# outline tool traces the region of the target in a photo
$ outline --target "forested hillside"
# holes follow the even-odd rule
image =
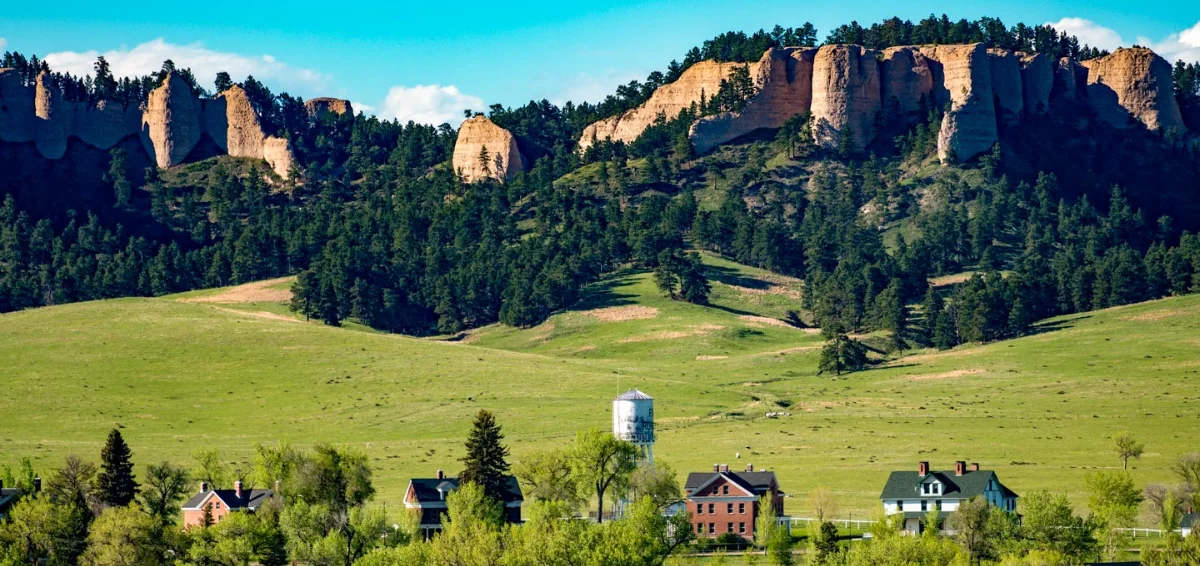
[[[533,101],[522,107],[493,106],[487,117],[513,134],[532,165],[508,182],[462,183],[449,163],[456,135],[452,127],[396,123],[362,115],[308,115],[301,99],[273,92],[251,76],[241,82],[267,130],[289,140],[299,165],[296,180],[283,181],[252,160],[217,157],[162,171],[151,167],[134,143],[105,152],[72,142],[63,161],[41,160],[28,144],[0,144],[0,161],[10,165],[0,179],[0,312],[106,297],[157,295],[298,273],[293,309],[333,325],[349,319],[383,330],[418,335],[454,333],[498,321],[522,328],[578,301],[583,286],[625,265],[656,270],[666,295],[704,303],[709,288],[692,250],[704,249],[805,281],[793,317],[797,324],[818,325],[834,338],[872,330],[890,330],[897,348],[913,341],[942,346],[1020,336],[1039,318],[1200,290],[1200,200],[1200,162],[1194,149],[1168,134],[1097,126],[1082,105],[1004,127],[994,151],[965,165],[939,166],[935,155],[940,115],[934,108],[917,127],[895,126],[866,153],[814,148],[810,125],[803,117],[703,156],[695,156],[686,134],[695,117],[737,109],[749,95],[748,76],[736,75],[705,103],[675,116],[664,116],[631,144],[600,142],[579,153],[575,144],[587,124],[634,107],[699,60],[749,62],[772,46],[817,44],[817,31],[809,24],[748,34],[730,32],[705,42],[645,81],[629,83],[599,104]],[[1102,53],[1046,26],[1006,26],[998,20],[956,21],[932,16],[915,24],[893,19],[865,28],[854,23],[833,30],[825,41],[880,47],[913,43],[971,42],[1083,59]],[[116,81],[101,59],[92,78],[53,75],[60,88],[74,98],[132,104],[162,77]],[[1174,68],[1175,96],[1187,120],[1199,109],[1200,67],[1179,64]],[[35,58],[7,52],[3,61],[30,83],[49,66]],[[941,293],[928,286],[929,278],[955,276],[963,283]],[[167,62],[162,73],[180,72],[198,94],[206,91],[197,78]],[[214,80],[215,93],[233,84],[224,73]]]

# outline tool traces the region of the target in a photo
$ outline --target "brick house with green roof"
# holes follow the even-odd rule
[[[881,495],[884,512],[889,516],[903,514],[903,531],[919,534],[923,529],[923,521],[928,512],[936,510],[944,517],[955,511],[961,502],[976,496],[984,498],[990,505],[1005,511],[1015,511],[1018,495],[1002,484],[994,471],[980,469],[977,463],[969,465],[964,461],[957,461],[953,471],[934,471],[929,468],[929,462],[919,462],[916,471],[896,471],[891,473]]]

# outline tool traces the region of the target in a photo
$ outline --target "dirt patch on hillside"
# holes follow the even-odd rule
[[[548,341],[555,329],[555,324],[551,321],[541,324],[533,329],[535,332],[526,339],[526,343],[530,344],[538,342],[543,342]]]
[[[730,356],[725,355],[699,355],[694,358],[698,361],[718,360],[727,359]]]
[[[604,322],[616,322],[651,319],[656,318],[659,312],[658,308],[652,307],[632,305],[628,306],[609,307],[584,311],[581,314],[594,317]]]
[[[222,307],[212,307],[220,311],[238,315],[283,322],[300,323],[305,322],[296,318],[265,311],[243,311],[235,309]]]
[[[664,340],[671,340],[708,334],[714,331],[724,329],[724,326],[713,324],[702,324],[688,327],[682,330],[677,330],[661,331],[625,338],[618,341],[620,344]]]
[[[772,353],[775,355],[786,355],[796,353],[818,350],[822,348],[822,346],[804,346],[800,347],[795,347],[777,351]]]
[[[911,375],[904,378],[910,381],[920,381],[950,379],[972,375],[984,374],[986,370],[978,368],[956,370],[938,373]]]
[[[933,277],[928,279],[929,284],[935,287],[941,287],[963,283],[967,281],[976,274],[976,272],[971,271],[961,273],[946,275],[937,277]]]
[[[766,276],[757,277],[768,284],[761,288],[756,288],[730,284],[726,285],[746,295],[756,296],[773,295],[784,296],[796,301],[802,300],[801,286],[800,280],[779,276],[770,277]]]
[[[794,328],[793,326],[781,320],[767,317],[748,315],[740,315],[738,318],[749,326],[754,327],[762,327],[763,325],[790,328]]]
[[[280,303],[290,301],[292,296],[290,289],[270,288],[289,281],[293,277],[285,277],[269,280],[259,281],[231,287],[219,293],[203,296],[178,299],[179,302],[190,303],[209,303],[228,304],[262,302],[269,302]]]

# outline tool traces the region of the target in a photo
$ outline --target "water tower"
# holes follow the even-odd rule
[[[641,450],[641,458],[647,463],[653,466],[653,446],[655,438],[653,398],[636,389],[631,390],[616,397],[613,401],[613,433],[616,438],[634,443]]]

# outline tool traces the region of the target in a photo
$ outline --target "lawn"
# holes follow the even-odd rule
[[[410,476],[457,470],[462,442],[474,413],[483,407],[497,412],[515,461],[531,451],[567,445],[579,429],[609,426],[611,397],[634,386],[655,397],[659,437],[654,454],[682,474],[724,462],[737,469],[749,463],[779,472],[789,514],[806,516],[805,494],[817,485],[832,488],[840,498],[839,517],[864,518],[878,513],[878,494],[890,470],[914,468],[921,459],[942,470],[961,458],[994,470],[1018,494],[1039,489],[1067,492],[1081,508],[1086,502],[1083,477],[1089,470],[1120,467],[1107,438],[1127,430],[1147,443],[1147,454],[1130,466],[1138,483],[1170,480],[1169,462],[1196,446],[1200,428],[1200,296],[1176,298],[1044,321],[1035,336],[995,344],[966,346],[945,352],[917,351],[871,370],[837,377],[816,374],[821,335],[781,321],[799,302],[800,282],[707,256],[713,287],[712,306],[689,305],[659,296],[648,273],[624,272],[590,287],[579,305],[532,329],[487,326],[455,342],[347,330],[295,319],[284,306],[288,281],[278,280],[249,289],[208,291],[161,298],[100,301],[0,315],[0,361],[5,386],[0,408],[0,465],[29,455],[40,473],[47,474],[72,452],[96,460],[107,429],[120,425],[140,465],[165,458],[185,465],[198,448],[219,448],[231,462],[248,462],[255,444],[283,440],[300,447],[326,442],[359,447],[372,458],[379,501],[396,509]],[[790,416],[766,418],[769,411],[786,411]]]

